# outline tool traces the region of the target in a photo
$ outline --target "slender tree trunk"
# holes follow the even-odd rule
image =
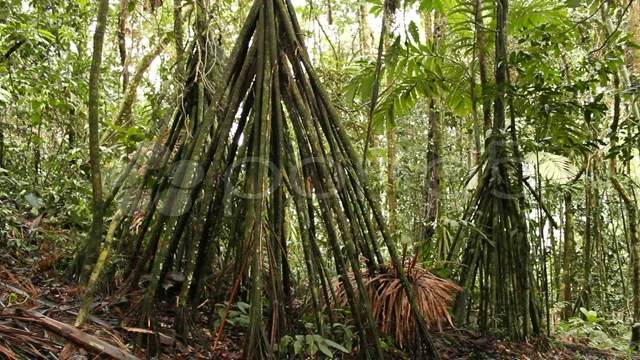
[[[5,158],[4,156],[5,152],[5,148],[4,133],[2,129],[2,125],[0,122],[0,167],[4,167],[5,165]]]
[[[564,227],[564,239],[562,265],[562,283],[560,288],[562,292],[562,299],[565,303],[561,314],[563,320],[568,321],[573,314],[573,304],[572,285],[574,282],[572,265],[576,252],[576,247],[574,229],[574,218],[573,195],[569,189],[564,192],[564,208],[565,212]],[[562,53],[562,60],[565,70],[565,76],[566,84],[570,86],[572,79],[571,68],[569,65],[566,55]]]
[[[427,165],[425,193],[425,200],[424,227],[422,233],[422,239],[427,249],[431,247],[431,241],[435,235],[436,231],[437,221],[440,210],[440,158],[439,151],[440,147],[439,124],[440,113],[436,108],[435,100],[431,100],[429,107],[429,123],[428,140]]]
[[[371,31],[368,20],[369,8],[368,3],[364,0],[358,0],[359,23],[359,27],[360,43],[363,55],[366,56],[372,54],[373,43],[373,39]]]
[[[470,91],[472,106],[473,131],[474,141],[475,149],[474,147],[473,162],[473,166],[477,166],[480,164],[481,152],[482,152],[480,128],[479,123],[477,108],[478,103],[477,99],[476,82],[476,58],[474,53],[474,57],[470,69]]]
[[[182,0],[174,0],[174,7],[173,11],[174,17],[173,31],[176,59],[176,63],[175,76],[178,83],[184,83],[184,61],[185,63],[184,55],[185,49],[184,40],[183,16],[182,9]]]
[[[76,148],[76,134],[75,125],[73,120],[70,120],[68,126],[67,125],[67,130],[68,150],[72,150]],[[72,119],[73,118],[75,114],[73,111],[70,111],[69,115]]]
[[[476,30],[475,36],[476,38],[475,49],[477,52],[480,80],[481,87],[482,91],[481,94],[483,114],[483,125],[484,134],[487,134],[491,129],[492,120],[491,115],[491,99],[489,95],[489,89],[487,67],[487,58],[486,51],[487,45],[483,17],[483,9],[482,0],[475,0],[474,5],[475,26]]]
[[[105,240],[105,244],[99,256],[88,282],[86,291],[83,295],[83,299],[74,326],[78,327],[82,325],[90,313],[90,308],[94,298],[95,293],[98,287],[99,281],[108,258],[116,231],[121,219],[124,215],[123,209],[119,209],[114,216],[109,227]]]
[[[127,89],[124,95],[121,103],[118,109],[114,114],[112,121],[114,124],[127,127],[131,125],[132,108],[137,96],[137,89],[151,63],[162,53],[169,42],[169,37],[166,36],[161,38],[151,51],[142,58],[136,67],[134,75],[130,82],[127,75]]]
[[[389,51],[390,41],[389,33],[395,20],[395,12],[398,0],[390,0],[385,2],[384,6],[382,22],[376,60],[375,75],[371,99],[368,111],[368,123],[363,153],[362,168],[366,168],[366,161],[373,132],[373,120],[378,100],[380,87],[382,80],[382,67],[383,57],[385,50]]]
[[[594,200],[594,207],[593,226],[594,242],[593,246],[595,257],[594,255],[594,260],[597,266],[598,272],[598,278],[595,282],[595,288],[594,293],[605,310],[608,311],[609,303],[605,300],[606,292],[606,287],[602,284],[609,284],[607,277],[606,264],[606,254],[604,250],[603,238],[602,213],[602,196],[599,185],[600,183],[599,178],[596,178],[593,196]],[[601,169],[603,164],[599,156],[596,163],[596,168]]]
[[[387,173],[387,202],[389,214],[389,229],[391,233],[395,233],[397,229],[397,187],[396,180],[397,158],[396,140],[397,132],[395,124],[391,126],[387,125],[387,154],[388,158]]]
[[[387,119],[386,124],[387,163],[387,184],[386,188],[387,202],[387,207],[389,215],[389,229],[392,234],[396,232],[397,228],[397,187],[396,180],[397,158],[396,140],[397,134],[397,124]],[[391,50],[392,40],[392,31],[395,21],[395,4],[394,9],[384,10],[388,12],[388,17],[385,24],[386,28],[384,37],[385,50],[385,54],[389,54]]]
[[[117,37],[118,41],[118,47],[122,69],[122,90],[123,94],[126,93],[129,81],[129,72],[128,68],[129,62],[129,57],[127,53],[126,42],[126,31],[128,18],[129,14],[128,10],[129,0],[120,0],[120,12],[119,17]]]
[[[630,348],[636,351],[640,349],[640,240],[638,234],[637,224],[638,218],[638,208],[636,200],[622,184],[617,177],[615,162],[615,158],[611,158],[609,165],[610,176],[612,183],[625,205],[627,212],[629,227],[631,267],[632,275],[633,301],[633,317],[632,334],[630,344]],[[615,75],[614,80],[615,91],[614,100],[614,114],[612,124],[610,128],[610,144],[611,148],[615,148],[617,141],[617,135],[620,117],[620,109],[621,101],[619,89],[619,76]]]
[[[144,56],[138,63],[133,77],[127,85],[127,89],[116,112],[115,111],[110,121],[115,125],[127,127],[131,126],[132,109],[137,97],[137,93],[138,87],[142,81],[147,70],[155,59],[157,57],[162,53],[169,42],[169,37],[164,35],[158,42],[151,51]],[[115,131],[108,132],[107,130],[100,139],[100,143],[103,144],[111,139],[116,133]]]
[[[623,200],[627,210],[631,248],[632,281],[633,287],[633,320],[631,341],[630,345],[631,349],[636,350],[640,349],[640,242],[638,234],[637,223],[638,220],[637,215],[638,209],[635,199],[626,190],[615,176],[611,178],[614,186]]]
[[[592,157],[594,155],[590,154],[586,160],[585,187],[585,224],[583,254],[583,277],[582,292],[580,295],[580,300],[583,307],[589,309],[590,305],[592,256],[593,220],[593,197],[592,192],[594,172]],[[590,110],[584,110],[584,120],[586,124],[592,124],[591,120],[592,114]]]
[[[39,182],[39,177],[41,166],[41,148],[40,141],[39,141],[34,144],[34,186],[37,186]],[[38,123],[38,127],[37,134],[38,138],[41,138],[41,136],[42,120],[41,119],[39,125]]]
[[[614,25],[612,19],[614,17],[608,14],[608,7],[606,3],[601,7],[601,13],[603,21],[605,25],[606,31],[609,34],[613,34],[617,29]],[[626,63],[619,64],[620,78],[625,89],[630,88],[632,84],[628,68],[627,69]],[[636,120],[640,120],[640,106],[637,101],[634,100],[629,104],[631,109],[632,114]],[[632,24],[634,21],[634,19],[630,19]],[[638,25],[635,22],[634,25]],[[636,33],[633,35],[637,35],[637,31]]]
[[[640,44],[640,1],[635,1],[631,6],[629,18],[629,30],[633,35],[633,39],[636,44]],[[632,57],[631,62],[635,71],[636,77],[640,76],[640,48],[631,48]]]
[[[505,126],[505,103],[507,80],[507,36],[507,24],[508,0],[498,0],[496,5],[497,9],[497,16],[495,54],[495,80],[497,91],[497,95],[493,105],[494,109],[493,125],[491,127],[494,133],[501,131]]]
[[[100,99],[100,82],[103,46],[109,5],[109,0],[100,0],[98,7],[97,20],[93,44],[93,51],[89,82],[89,145],[92,186],[92,207],[93,213],[92,224],[83,253],[83,265],[81,270],[79,283],[81,287],[86,286],[99,254],[102,237],[102,233],[104,210],[102,206],[102,193],[100,141],[99,130],[100,115],[99,111]]]
[[[177,60],[181,61],[183,56],[184,50],[184,33],[182,21],[182,0],[174,0],[174,39],[176,55]]]
[[[551,245],[550,254],[550,276],[552,283],[549,289],[549,296],[554,303],[560,301],[562,258],[562,252],[559,247],[560,241],[562,237],[557,238],[554,229],[558,228],[558,225],[549,220],[549,228],[553,230],[548,232],[550,245]],[[542,215],[546,219],[555,212],[554,204],[550,204],[544,205],[540,200],[539,204],[546,215]],[[545,198],[549,199],[556,195],[549,187],[549,181],[545,179]],[[557,321],[558,316],[554,314],[553,321],[554,325]]]
[[[563,258],[563,282],[562,286],[563,294],[563,301],[567,302],[563,310],[562,316],[564,320],[568,320],[572,313],[572,304],[573,300],[571,287],[573,282],[572,269],[572,263],[574,259],[575,249],[574,228],[572,195],[570,191],[566,191],[564,195],[565,209],[564,245]]]
[[[389,41],[385,41],[388,37],[389,23],[393,21],[393,14],[390,14],[390,10],[386,6],[383,15],[382,26],[377,53],[375,82],[371,100],[366,119],[368,123],[366,133],[363,153],[362,168],[366,169],[366,161],[369,151],[370,144],[376,149],[380,147],[380,139],[373,134],[373,120],[381,80],[381,73],[384,50],[388,50]],[[375,184],[380,184],[380,186],[374,186],[374,192],[379,202],[382,197],[382,192],[390,179],[384,179],[384,172],[382,162],[382,157],[377,153],[374,162],[369,170],[375,177]],[[372,54],[372,48],[373,38],[369,30],[365,12],[368,8],[365,2],[361,0],[360,15],[360,30],[361,40],[366,41],[362,46],[365,51],[368,49],[368,54]]]
[[[593,187],[592,175],[593,169],[588,169],[587,172],[585,188],[585,224],[584,243],[583,266],[583,282],[581,298],[583,307],[589,309],[590,305],[591,281],[592,256],[591,252],[592,248],[592,240],[593,214],[592,185]]]
[[[420,240],[423,242],[423,255],[432,248],[431,242],[435,235],[440,211],[440,198],[441,188],[440,184],[441,176],[440,151],[441,134],[440,123],[441,113],[438,108],[438,103],[434,98],[429,101],[428,116],[429,121],[428,126],[427,165],[425,177],[426,184],[424,188],[425,196],[423,228]],[[435,12],[433,17],[434,29],[431,35],[435,43],[436,48],[440,46],[441,32],[443,30],[445,19],[443,15]],[[439,254],[436,256],[442,258],[447,255]]]

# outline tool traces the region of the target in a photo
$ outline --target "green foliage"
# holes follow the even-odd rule
[[[546,0],[516,0],[511,3],[510,16],[511,21],[510,25],[516,34],[527,31],[529,28],[545,24],[553,25],[567,23],[568,21],[566,7],[557,3],[556,1]]]
[[[603,349],[612,349],[625,351],[628,347],[629,325],[620,320],[607,320],[603,317],[598,316],[597,312],[593,310],[588,310],[582,307],[580,310],[582,317],[571,317],[568,322],[562,322],[558,323],[559,335],[568,335],[579,341],[586,340],[591,346]]]
[[[543,151],[544,152],[530,153],[525,156],[525,161],[537,168],[541,177],[545,180],[555,183],[566,183],[573,179],[573,178],[577,172],[575,165],[567,157]]]
[[[281,353],[288,353],[293,352],[294,355],[301,356],[309,356],[313,357],[320,353],[328,358],[333,359],[336,351],[348,354],[351,352],[350,347],[346,347],[329,339],[327,339],[317,334],[309,334],[305,335],[295,335],[295,337],[285,335],[280,341],[276,349]]]
[[[226,319],[226,323],[230,325],[235,325],[241,327],[247,327],[250,325],[249,316],[250,305],[241,301],[234,303],[231,308],[230,308]],[[224,319],[228,305],[228,302],[221,304],[216,304],[217,309],[218,307],[217,313],[220,318],[221,319],[216,321],[216,327],[220,327],[220,322]]]
[[[117,133],[117,137],[120,143],[124,145],[128,151],[134,151],[139,143],[146,139],[147,136],[145,131],[139,126],[132,126],[127,128],[125,127],[116,125],[109,122],[107,125]]]
[[[581,307],[580,310],[582,314],[583,314],[585,318],[585,322],[589,325],[592,326],[599,323],[603,322],[605,319],[597,316],[597,312],[592,310],[588,310],[584,308]]]
[[[295,355],[300,357],[321,355],[331,359],[339,352],[345,354],[351,354],[353,350],[353,346],[356,335],[354,332],[354,326],[344,322],[337,322],[330,324],[326,315],[321,315],[321,321],[322,331],[318,330],[315,320],[316,315],[312,313],[305,313],[302,318],[303,324],[299,324],[308,332],[306,335],[284,335],[276,346],[276,350],[281,354]],[[348,321],[345,316],[348,316],[349,312],[347,308],[339,309],[334,309],[334,314],[344,321]],[[323,337],[320,333],[328,334],[328,337]]]

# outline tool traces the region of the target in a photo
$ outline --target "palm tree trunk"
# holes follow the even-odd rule
[[[359,23],[359,27],[360,43],[363,55],[366,56],[370,55],[372,52],[372,45],[373,39],[368,21],[369,5],[365,0],[358,0]]]
[[[475,48],[477,52],[479,69],[480,81],[482,91],[481,95],[482,99],[483,119],[483,129],[485,135],[491,128],[491,99],[489,95],[487,68],[486,42],[484,24],[482,10],[483,12],[482,0],[475,0],[474,6],[474,10],[476,33],[476,41]]]
[[[424,188],[425,198],[423,222],[420,240],[423,244],[422,248],[423,256],[426,255],[424,250],[429,251],[433,248],[431,241],[434,237],[436,233],[436,229],[440,212],[440,186],[441,175],[440,152],[441,134],[440,123],[441,113],[438,109],[437,101],[432,98],[429,104],[428,116],[429,122],[428,126],[427,163],[427,169],[425,179],[426,183]],[[433,16],[434,29],[430,34],[435,42],[436,49],[440,45],[441,34],[445,21],[444,15],[440,14],[436,11]],[[437,254],[438,258],[442,259],[447,255]]]
[[[563,258],[563,282],[562,286],[563,292],[563,301],[567,303],[563,310],[562,316],[566,322],[572,314],[572,289],[571,287],[573,282],[572,269],[572,263],[574,259],[575,249],[573,209],[572,195],[570,191],[566,191],[564,195],[565,209],[564,245]]]
[[[387,141],[387,155],[388,159],[387,170],[387,203],[389,215],[389,229],[391,233],[395,233],[397,229],[397,187],[396,180],[397,158],[396,141],[397,131],[395,125],[389,126],[388,124],[386,133]]]
[[[640,44],[640,2],[636,1],[631,5],[629,20],[629,30],[633,35],[633,39],[636,44]],[[636,74],[640,74],[640,48],[632,48],[632,63]]]
[[[109,0],[100,0],[98,7],[97,20],[93,43],[93,51],[89,82],[89,141],[90,163],[92,186],[92,209],[93,215],[92,224],[83,253],[83,264],[80,274],[79,286],[84,287],[87,283],[99,254],[102,237],[104,210],[102,204],[102,194],[101,163],[99,127],[100,116],[99,112],[100,98],[100,83],[102,56],[109,4]]]
[[[126,32],[127,22],[129,14],[128,10],[129,0],[120,0],[120,10],[117,35],[118,41],[118,46],[120,58],[122,69],[122,91],[125,95],[129,82],[129,72],[128,68],[129,62],[129,57],[127,53],[126,42]]]

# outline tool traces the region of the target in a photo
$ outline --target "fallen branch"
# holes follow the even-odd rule
[[[2,345],[0,345],[0,354],[2,354],[11,360],[16,359],[17,359],[17,356],[13,350],[9,348]]]
[[[50,339],[42,337],[27,330],[23,330],[3,325],[0,324],[0,358],[4,358],[1,356],[3,355],[10,359],[15,359],[24,358],[25,354],[29,358],[35,357],[46,358],[41,352],[36,349],[36,345],[42,350],[51,353],[58,353],[57,344]],[[21,356],[18,356],[10,346],[17,346]],[[17,320],[20,318],[12,318]],[[6,346],[2,346],[3,342]]]
[[[75,327],[68,324],[57,321],[37,312],[29,310],[16,309],[15,312],[18,315],[24,316],[23,320],[35,323],[64,338],[85,349],[91,353],[97,355],[106,355],[112,358],[122,360],[137,360],[138,358],[124,350],[118,348],[92,335],[87,334]]]
[[[49,308],[45,312],[57,311],[64,312],[77,317],[79,313],[73,310],[79,306],[64,306],[64,307],[59,304],[49,301],[45,299],[40,299],[33,297],[24,291],[20,289],[10,285],[0,282],[0,287],[3,287],[18,295],[22,296],[31,301],[39,305],[43,305]],[[93,315],[89,315],[88,318],[90,320],[94,323],[105,327],[112,328],[113,326],[107,322]]]

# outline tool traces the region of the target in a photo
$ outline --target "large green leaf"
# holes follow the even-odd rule
[[[571,160],[564,156],[542,151],[537,153],[530,153],[525,156],[525,161],[533,165],[535,167],[539,162],[539,172],[541,177],[548,181],[560,184],[564,184],[570,181],[576,175],[576,169]]]

